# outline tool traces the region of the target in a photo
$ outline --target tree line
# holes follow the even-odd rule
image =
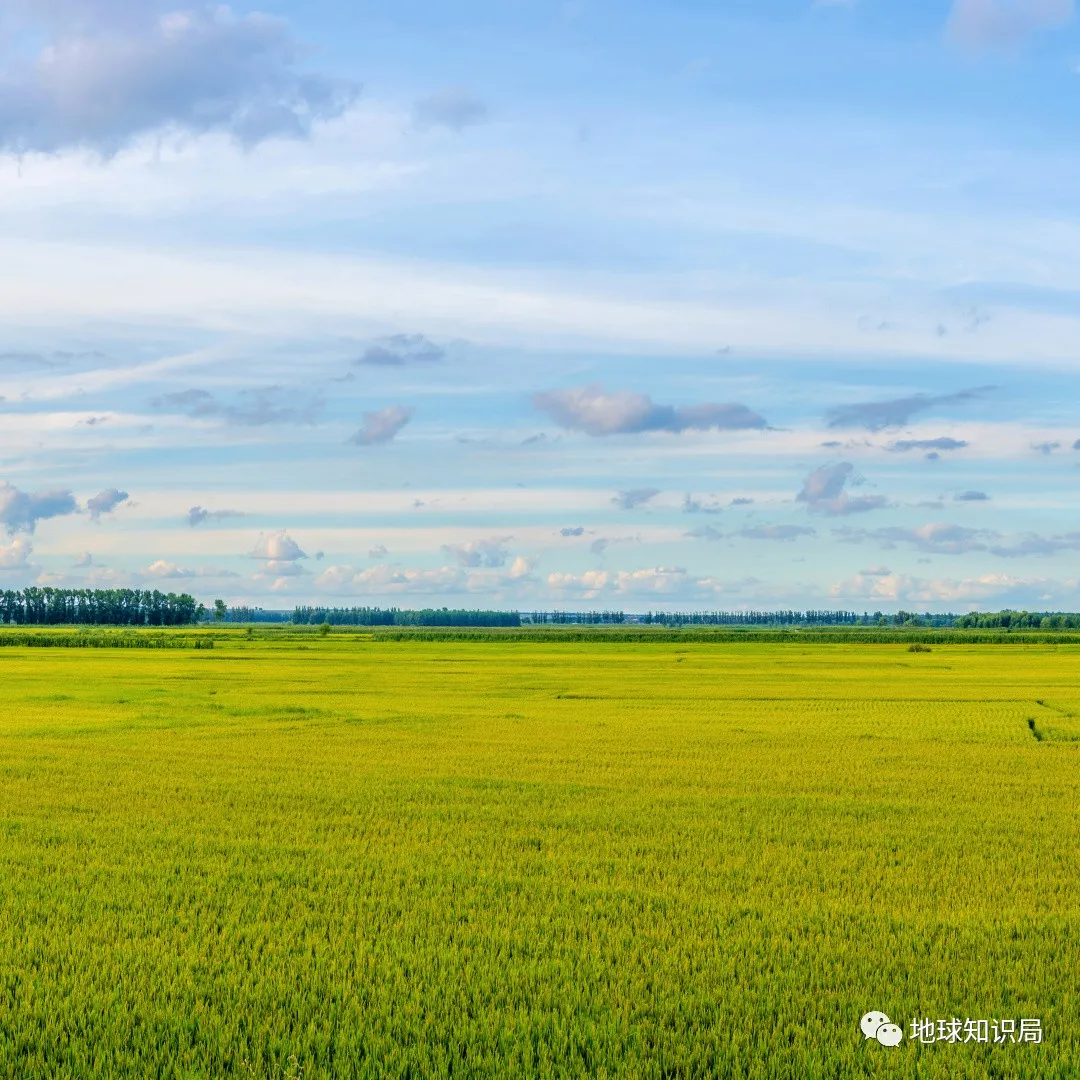
[[[0,625],[105,625],[128,626],[176,626],[193,624],[206,618],[206,608],[188,594],[163,593],[158,590],[118,589],[99,590],[26,587],[21,590],[0,591]]]
[[[299,606],[294,610],[292,621],[298,625],[388,626],[469,627],[515,627],[521,625],[521,618],[518,612],[449,609],[402,610],[395,608],[362,607],[334,608]]]

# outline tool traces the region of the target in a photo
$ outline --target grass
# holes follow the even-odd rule
[[[0,658],[0,1077],[739,1077],[1062,1078],[1080,1075],[1080,844],[1080,646],[944,646],[913,656],[904,645],[726,644],[642,648],[631,643],[390,642],[347,636],[218,635],[213,651],[3,648]],[[858,1019],[879,1008],[906,1028],[913,1017],[1042,1018],[1044,1046],[881,1046],[861,1040]]]

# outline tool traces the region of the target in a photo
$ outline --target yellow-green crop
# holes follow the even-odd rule
[[[942,646],[914,655],[899,645],[388,643],[334,635],[291,640],[225,639],[212,651],[3,648],[0,662],[0,1077],[434,1077],[1060,1078],[1080,1076],[1080,659],[1080,646]],[[1043,1045],[882,1045],[862,1039],[859,1017],[880,1009],[906,1028],[912,1018],[1041,1018]]]

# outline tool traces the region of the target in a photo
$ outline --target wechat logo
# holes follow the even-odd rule
[[[886,1014],[876,1011],[872,1011],[865,1014],[862,1018],[860,1024],[861,1029],[866,1039],[875,1039],[882,1045],[888,1047],[894,1047],[900,1044],[904,1037],[903,1029],[899,1026],[892,1023]]]

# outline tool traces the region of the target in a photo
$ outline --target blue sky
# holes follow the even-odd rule
[[[865,609],[1080,608],[1077,392],[1080,388],[1080,27],[1070,0],[779,2],[314,2],[200,7],[132,0],[0,0],[5,75],[0,96],[0,585],[142,586],[287,609],[297,602],[640,609],[822,607]]]

